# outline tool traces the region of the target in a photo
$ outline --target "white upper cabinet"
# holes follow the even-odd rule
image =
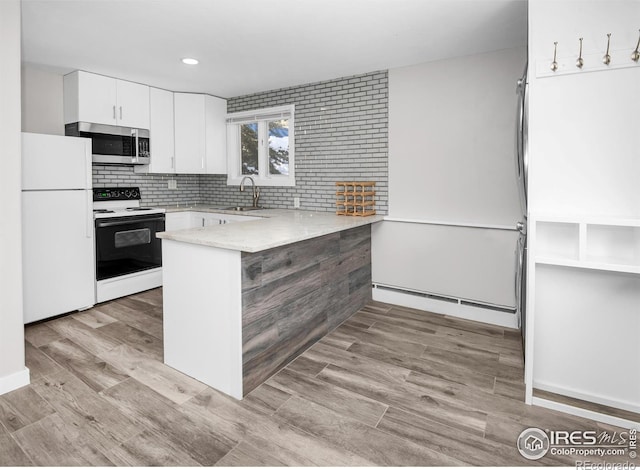
[[[64,76],[64,124],[81,121],[104,124],[116,125],[116,111],[117,91],[115,79],[99,75],[78,71]]]
[[[149,87],[139,84],[81,71],[77,71],[64,76],[64,124],[82,121],[94,123],[146,129],[150,128],[149,117]]]
[[[120,126],[146,129],[150,129],[150,89],[148,86],[121,80],[116,80],[117,90],[117,121]]]
[[[205,96],[200,94],[180,93],[174,93],[175,159],[175,173],[205,173],[206,133],[205,110]]]
[[[66,124],[80,121],[150,130],[151,161],[150,165],[136,166],[135,171],[145,173],[208,174],[226,174],[226,127],[227,101],[210,95],[190,93],[177,93],[83,71],[77,71],[64,76],[64,120]]]
[[[149,166],[136,166],[134,171],[149,173],[175,173],[175,151],[174,128],[174,93],[169,91],[156,88],[150,88],[150,142],[151,158]]]
[[[207,174],[227,174],[226,142],[226,126],[227,100],[207,95],[205,95],[205,101],[206,143],[206,156],[205,169]]]
[[[226,174],[226,100],[208,95],[184,93],[174,93],[175,151],[175,173],[218,174]]]

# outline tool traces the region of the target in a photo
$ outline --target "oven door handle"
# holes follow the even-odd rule
[[[165,217],[159,217],[155,218],[135,219],[130,220],[116,221],[109,222],[109,221],[102,222],[101,220],[96,221],[96,228],[100,228],[125,225],[129,225],[133,223],[148,222],[154,222],[165,221]]]

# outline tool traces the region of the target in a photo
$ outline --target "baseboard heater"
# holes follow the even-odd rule
[[[409,289],[401,288],[378,284],[375,283],[371,285],[375,289],[384,290],[433,300],[471,307],[479,308],[512,314],[516,314],[516,309],[477,301],[473,301],[452,297],[441,295],[422,292]]]

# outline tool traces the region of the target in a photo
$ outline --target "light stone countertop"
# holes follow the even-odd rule
[[[239,221],[233,223],[158,233],[158,238],[188,243],[253,253],[349,229],[382,221],[384,217],[380,215],[364,217],[340,216],[327,212],[317,212],[300,210],[272,209],[255,210],[244,212],[230,211],[202,206],[164,208],[169,212],[193,211],[261,217],[259,220]]]

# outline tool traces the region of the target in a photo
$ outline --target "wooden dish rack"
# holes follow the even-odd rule
[[[336,215],[361,216],[368,216],[376,214],[375,208],[375,182],[336,182],[336,204],[337,208]]]

